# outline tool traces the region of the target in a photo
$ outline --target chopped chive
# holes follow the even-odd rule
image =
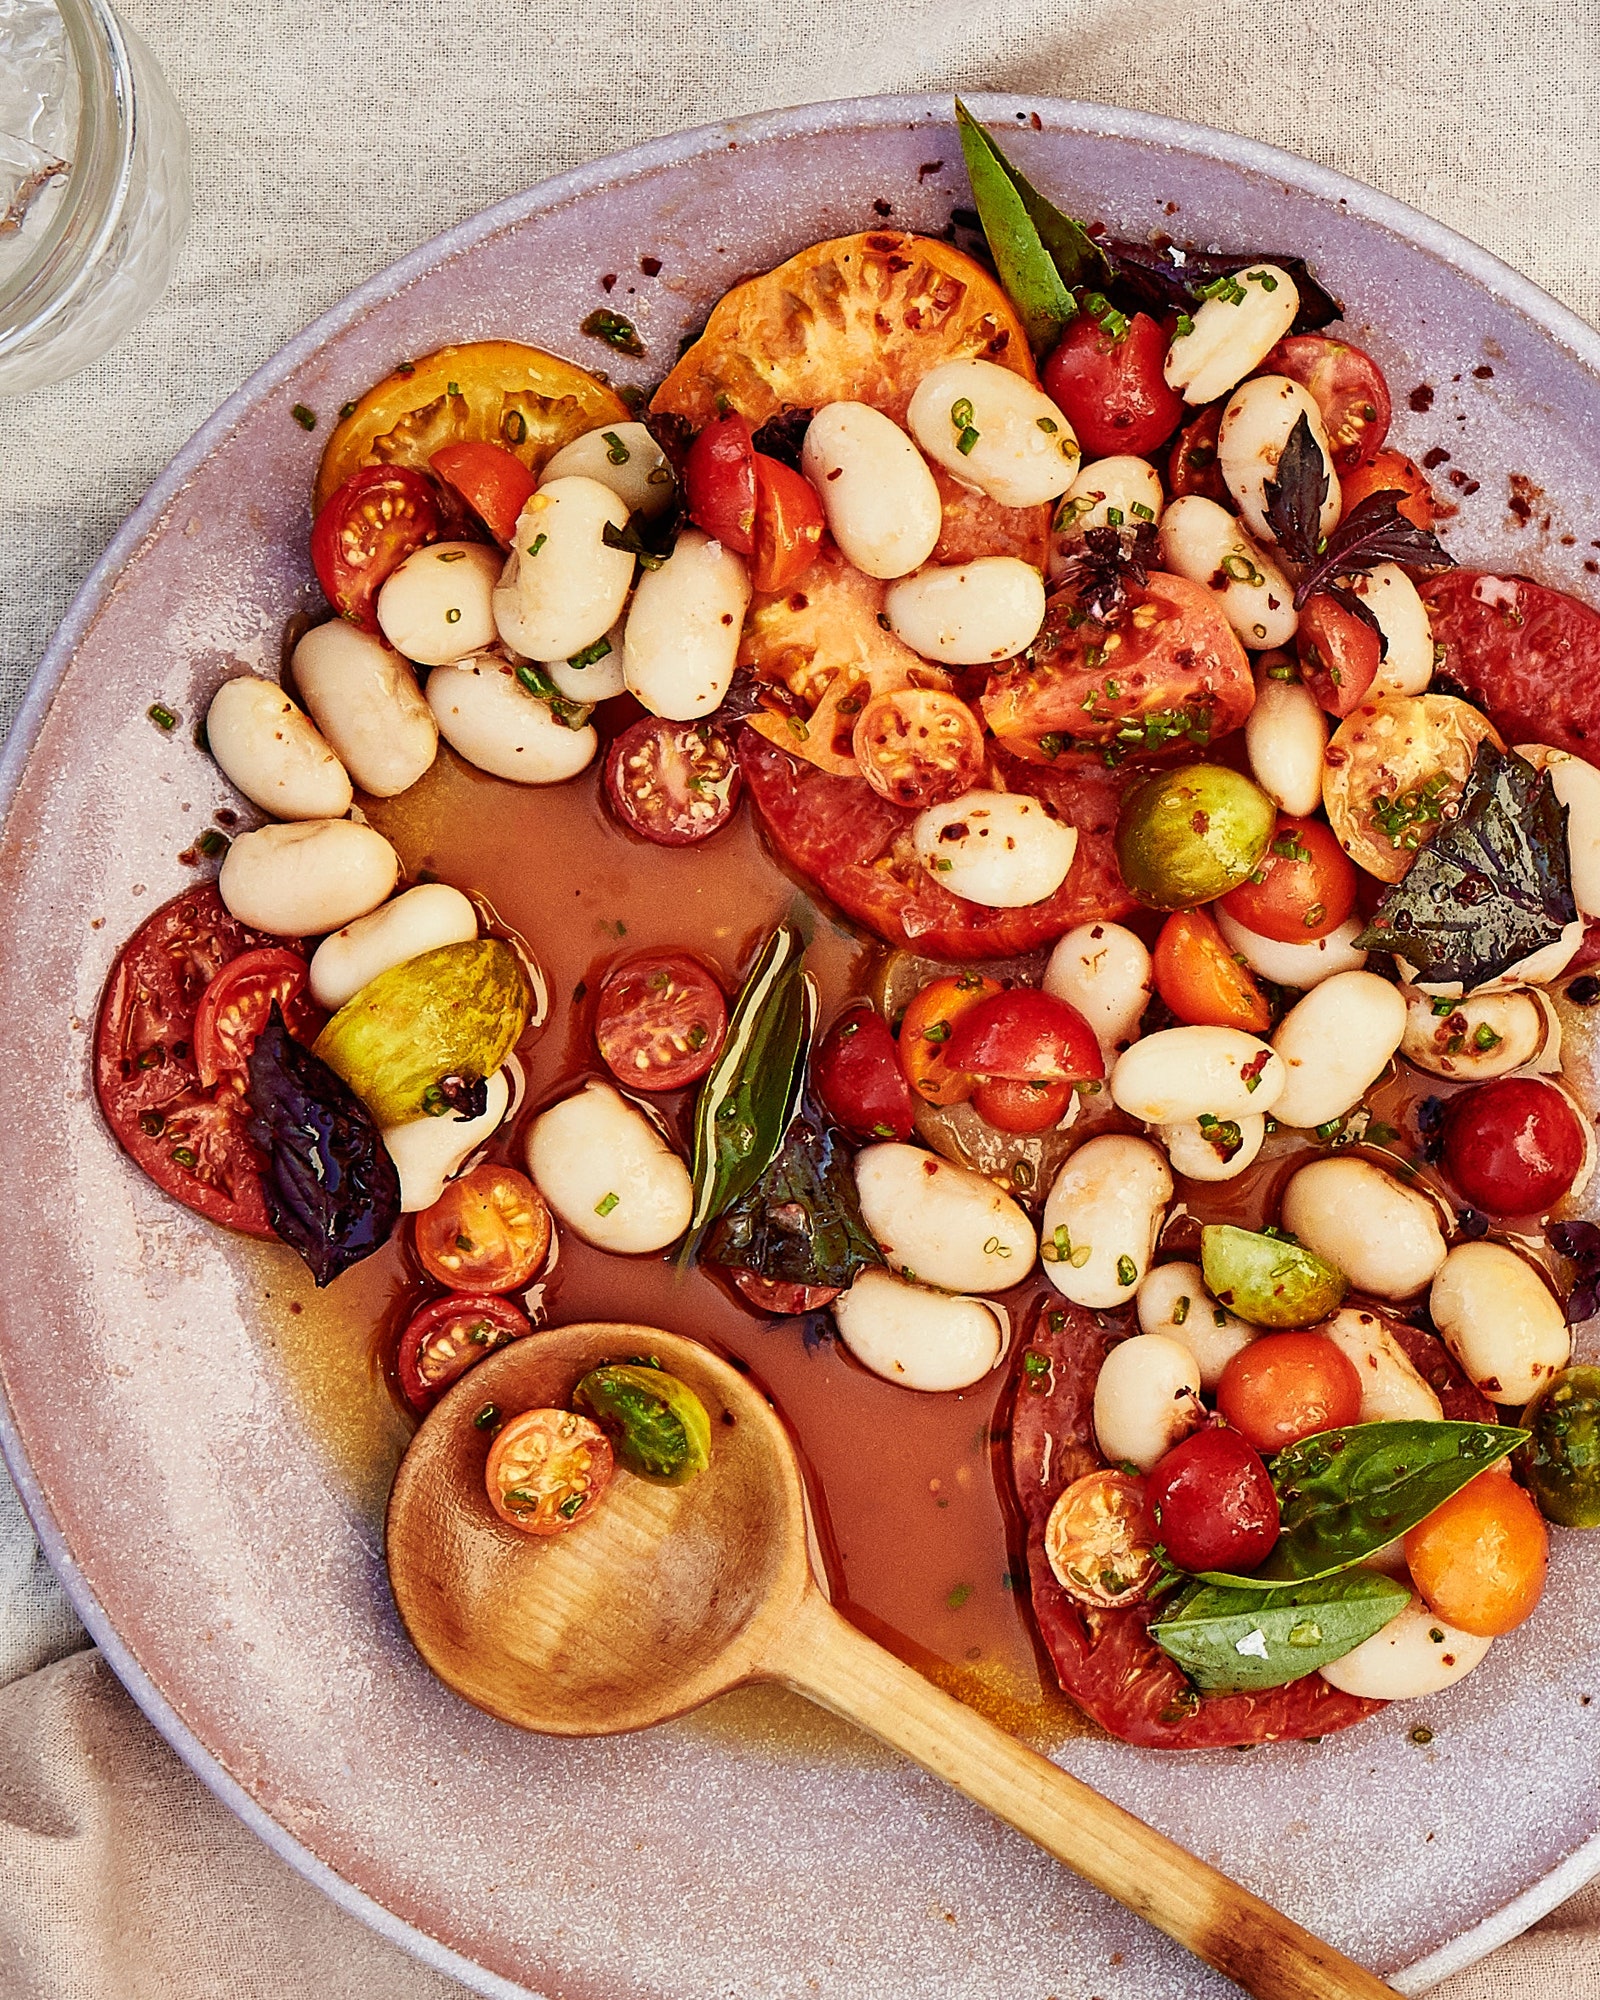
[[[316,413],[303,403],[297,403],[292,407],[291,414],[296,423],[305,431],[310,432],[315,428],[317,421]]]
[[[594,1212],[601,1217],[609,1216],[619,1204],[620,1198],[616,1192],[608,1192],[595,1206]]]

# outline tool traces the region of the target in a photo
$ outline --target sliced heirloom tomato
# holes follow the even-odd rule
[[[496,1436],[484,1470],[487,1495],[497,1515],[510,1526],[536,1537],[551,1537],[565,1532],[595,1507],[611,1481],[614,1465],[612,1446],[604,1431],[588,1418],[566,1410],[541,1409],[525,1412],[509,1420]]]
[[[737,554],[747,557],[753,554],[756,516],[756,458],[750,421],[735,411],[706,423],[690,447],[684,466],[685,499],[690,517],[706,533]]]
[[[955,1068],[948,1058],[948,1046],[960,1017],[1004,991],[997,982],[975,971],[936,979],[921,988],[907,1005],[900,1025],[897,1048],[901,1068],[913,1092],[927,1104],[946,1105],[965,1102],[977,1087],[978,1078]]]
[[[479,440],[466,440],[445,446],[431,455],[429,465],[434,474],[449,485],[474,512],[504,549],[513,541],[516,522],[536,488],[536,477],[520,459],[501,445]]]
[[[1176,912],[1165,921],[1152,954],[1152,970],[1157,992],[1179,1021],[1187,1025],[1230,1027],[1258,1035],[1271,1025],[1271,1006],[1252,972],[1230,951],[1213,917],[1204,908]]]
[[[1342,925],[1355,907],[1359,881],[1356,869],[1328,827],[1319,820],[1279,816],[1268,851],[1251,877],[1219,899],[1220,907],[1251,932],[1284,943],[1302,943],[1322,938]]]
[[[195,1013],[192,1040],[193,1057],[200,1083],[209,1089],[227,1073],[246,1074],[251,1053],[276,1001],[291,1032],[309,1044],[320,1029],[324,1017],[307,996],[308,964],[303,955],[277,945],[243,953],[222,967],[206,987]]]
[[[616,815],[629,830],[660,846],[684,846],[709,838],[727,825],[737,807],[741,784],[740,769],[727,736],[710,722],[677,722],[651,716],[631,725],[610,745],[605,764],[605,789]]]
[[[822,1107],[835,1122],[856,1139],[907,1140],[915,1123],[915,1100],[899,1061],[896,1042],[882,1016],[863,1002],[848,1009],[830,1027],[813,1057],[812,1076]]]
[[[1143,1479],[1129,1472],[1099,1469],[1074,1480],[1054,1501],[1043,1534],[1043,1550],[1058,1583],[1076,1602],[1096,1609],[1137,1603],[1158,1575],[1157,1547],[1159,1536]]]
[[[1600,611],[1579,599],[1522,577],[1453,569],[1419,584],[1441,655],[1439,669],[1484,709],[1508,742],[1546,744],[1592,761],[1600,761]]]
[[[506,1293],[528,1283],[543,1264],[551,1243],[552,1225],[549,1210],[535,1185],[523,1174],[505,1165],[485,1163],[447,1184],[439,1199],[415,1217],[413,1228],[417,1258],[430,1277],[454,1290],[480,1294]]]
[[[1383,645],[1381,634],[1331,594],[1319,591],[1309,596],[1300,613],[1296,642],[1304,681],[1323,710],[1340,719],[1350,714],[1366,697],[1381,664]]]
[[[596,1044],[603,1059],[621,1084],[649,1092],[676,1090],[697,1081],[709,1071],[721,1051],[727,1028],[726,1001],[716,979],[702,963],[684,953],[652,953],[630,958],[608,972],[600,988],[595,1025]]]
[[[949,801],[981,784],[985,763],[983,730],[968,704],[956,696],[935,690],[907,688],[874,696],[857,717],[851,743],[860,772],[879,795],[904,808],[919,810]]]
[[[1398,512],[1415,525],[1427,529],[1434,525],[1436,510],[1431,484],[1420,467],[1406,455],[1394,449],[1384,448],[1371,458],[1339,474],[1343,515],[1348,516],[1360,502],[1375,493],[1389,491],[1399,494]]]
[[[1292,334],[1278,343],[1259,364],[1256,374],[1285,376],[1303,385],[1317,403],[1340,476],[1375,458],[1385,441],[1392,416],[1392,403],[1385,378],[1377,363],[1363,349],[1320,333]]]
[[[1086,459],[1117,455],[1149,456],[1172,435],[1185,409],[1181,395],[1166,384],[1163,370],[1169,339],[1159,324],[1142,311],[1134,314],[1119,334],[1110,333],[1089,311],[1079,311],[1041,371],[1042,385],[1070,422]]]
[[[357,471],[319,508],[312,528],[310,557],[327,601],[336,613],[364,631],[378,632],[375,601],[382,584],[408,555],[441,537],[444,524],[432,489],[421,473],[400,467],[374,466]]]
[[[455,1293],[426,1303],[413,1314],[400,1338],[395,1370],[405,1401],[416,1415],[425,1416],[449,1386],[492,1351],[533,1332],[529,1318],[506,1299],[492,1294]]]

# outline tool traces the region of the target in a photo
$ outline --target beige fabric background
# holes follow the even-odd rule
[[[894,89],[1022,89],[1124,104],[1207,122],[1274,142],[1373,183],[1474,237],[1600,324],[1600,159],[1592,112],[1600,76],[1600,0],[1522,0],[1512,9],[1452,0],[904,0],[896,7],[826,0],[567,0],[125,0],[184,103],[194,137],[197,219],[171,292],[144,326],[74,383],[0,403],[0,714],[8,720],[50,633],[108,536],[174,450],[225,395],[301,324],[382,265],[495,198],[636,140],[743,111]],[[462,1989],[401,1956],[292,1875],[192,1779],[138,1715],[75,1624],[0,1474],[0,2000],[447,2000]],[[1479,1967],[1435,1991],[1444,2000],[1600,2000],[1600,1887]]]

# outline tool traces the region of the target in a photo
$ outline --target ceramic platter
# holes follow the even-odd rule
[[[229,793],[185,728],[163,738],[145,714],[158,698],[193,720],[226,674],[276,670],[285,620],[317,602],[306,556],[307,495],[321,442],[289,420],[295,402],[331,415],[398,360],[455,340],[506,335],[605,363],[578,323],[606,298],[636,321],[650,351],[621,369],[651,381],[730,282],[821,238],[892,222],[937,232],[969,197],[946,99],[908,97],[823,105],[668,138],[575,172],[470,220],[377,278],[283,349],[188,444],[112,544],[45,659],[6,753],[0,860],[0,1060],[9,1106],[0,1135],[8,1280],[0,1299],[5,1454],[72,1601],[137,1700],[193,1768],[283,1856],[385,1934],[484,1993],[582,2000],[1078,2000],[1203,2000],[1223,1983],[937,1783],[783,1693],[752,1690],[647,1736],[575,1744],[525,1736],[463,1704],[427,1673],[397,1624],[381,1558],[381,1507],[405,1431],[365,1350],[340,1344],[292,1257],[223,1235],[165,1199],[121,1156],[97,1118],[86,1062],[98,995],[117,943],[143,915],[196,877],[177,857]],[[1351,1953],[1415,1991],[1513,1934],[1600,1868],[1600,1541],[1565,1535],[1542,1612],[1445,1701],[1394,1709],[1323,1744],[1175,1757],[1058,1730],[1054,1754],[1079,1775]],[[1287,155],[1206,130],[1089,105],[995,96],[974,106],[1061,205],[1127,233],[1308,256],[1388,374],[1403,449],[1448,449],[1461,507],[1446,537],[1456,555],[1582,590],[1600,508],[1600,336],[1489,256],[1394,202]],[[1510,474],[1540,489],[1529,523],[1507,507]],[[892,1604],[850,1606],[892,1641]],[[607,866],[655,866],[632,847]]]

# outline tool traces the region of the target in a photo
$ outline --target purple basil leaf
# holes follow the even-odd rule
[[[1388,657],[1388,639],[1374,612],[1364,598],[1342,581],[1328,584],[1325,594],[1333,598],[1377,634],[1380,640],[1380,661]]]
[[[1307,415],[1302,410],[1285,443],[1276,468],[1276,476],[1265,480],[1265,515],[1280,547],[1297,565],[1314,563],[1321,545],[1321,511],[1329,492],[1329,475],[1322,451],[1312,432]]]
[[[798,472],[805,433],[813,416],[812,409],[784,409],[770,418],[753,432],[753,444],[756,452],[772,458]]]
[[[1168,312],[1192,313],[1201,287],[1219,278],[1266,263],[1287,272],[1296,285],[1300,303],[1291,330],[1294,334],[1314,331],[1343,316],[1343,305],[1315,281],[1303,259],[1267,253],[1215,253],[1107,238],[1097,239],[1116,267],[1116,285],[1137,307],[1158,316]]]
[[[1131,528],[1108,525],[1085,530],[1080,548],[1067,558],[1054,589],[1067,595],[1086,616],[1107,624],[1115,620],[1126,605],[1129,585],[1143,586],[1156,562],[1157,531],[1152,523],[1142,522]]]
[[[1439,569],[1454,566],[1454,558],[1444,551],[1431,530],[1418,527],[1399,512],[1400,504],[1409,497],[1404,491],[1387,489],[1368,495],[1343,518],[1324,548],[1301,578],[1294,597],[1297,609],[1332,576],[1368,570],[1388,561],[1415,569]]]

